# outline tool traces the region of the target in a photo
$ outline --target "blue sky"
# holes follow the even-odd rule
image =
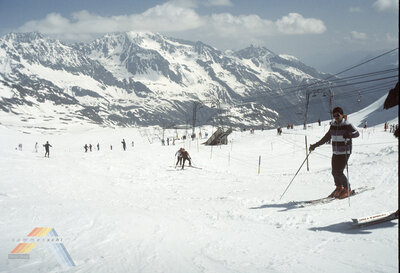
[[[245,48],[251,44],[266,47],[276,53],[294,55],[307,64],[317,68],[342,56],[356,52],[388,50],[398,47],[398,0],[249,0],[141,0],[116,0],[112,1],[102,0],[0,0],[0,36],[12,32],[22,32],[37,31],[65,41],[89,41],[106,33],[120,31],[150,31],[188,40],[200,41],[222,50],[229,49],[235,50]]]

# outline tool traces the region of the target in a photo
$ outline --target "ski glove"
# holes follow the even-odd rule
[[[315,150],[316,146],[317,147],[319,146],[315,144],[311,144],[309,148],[310,152],[314,150]]]

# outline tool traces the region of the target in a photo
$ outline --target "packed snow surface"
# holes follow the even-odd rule
[[[351,219],[396,210],[398,197],[398,143],[392,134],[383,130],[383,125],[364,129],[359,127],[360,137],[353,140],[353,152],[349,161],[348,172],[352,187],[370,186],[376,189],[339,201],[299,209],[293,201],[302,201],[328,196],[334,188],[330,165],[331,147],[328,143],[316,149],[309,157],[309,172],[305,163],[284,196],[280,198],[305,158],[305,135],[309,144],[318,141],[328,130],[328,121],[319,126],[314,123],[307,128],[297,127],[291,130],[283,129],[283,134],[278,136],[275,130],[235,132],[230,136],[228,145],[210,147],[202,145],[206,131],[210,135],[214,128],[202,128],[203,140],[176,140],[174,145],[161,146],[162,131],[155,128],[112,129],[93,127],[74,127],[62,132],[50,130],[40,132],[34,128],[13,127],[0,125],[0,246],[0,272],[186,272],[295,272],[299,273],[342,272],[398,272],[398,220],[360,229],[353,226]],[[70,268],[61,266],[46,243],[39,243],[30,253],[30,260],[8,259],[8,254],[36,227],[51,227],[56,230],[76,265]],[[196,168],[175,169],[175,154],[180,146],[188,150]],[[173,129],[164,131],[165,137],[181,137],[186,131]],[[44,157],[43,145],[47,140],[52,146],[49,159]],[[84,144],[93,144],[93,151],[84,153]],[[122,150],[122,138],[127,142],[127,151]],[[40,143],[38,152],[33,148],[36,142]],[[22,143],[22,152],[17,148]]]

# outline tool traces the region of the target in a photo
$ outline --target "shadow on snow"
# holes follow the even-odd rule
[[[378,229],[385,228],[389,228],[393,227],[397,225],[397,223],[390,222],[386,222],[373,225],[364,227],[359,227],[351,222],[341,222],[343,223],[339,223],[326,226],[322,227],[317,227],[309,228],[309,230],[314,231],[325,231],[338,233],[349,234],[368,234],[372,233],[373,230]]]
[[[278,211],[287,211],[289,210],[303,208],[299,206],[298,206],[296,202],[291,201],[291,202],[284,203],[280,204],[265,204],[258,207],[251,207],[248,209],[258,209],[275,208],[282,208],[284,209]]]

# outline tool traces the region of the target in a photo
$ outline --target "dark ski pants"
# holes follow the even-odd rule
[[[343,173],[350,155],[351,154],[337,155],[333,154],[331,163],[332,167],[332,174],[334,178],[335,185],[338,186],[342,186],[347,188],[348,184],[348,180],[344,173]]]
[[[178,164],[178,162],[181,167],[182,163],[182,157],[180,156],[179,155],[176,163],[176,167]]]
[[[187,161],[188,159],[189,165],[190,166],[191,166],[191,162],[190,158],[183,158],[182,170],[184,167],[186,159]]]

